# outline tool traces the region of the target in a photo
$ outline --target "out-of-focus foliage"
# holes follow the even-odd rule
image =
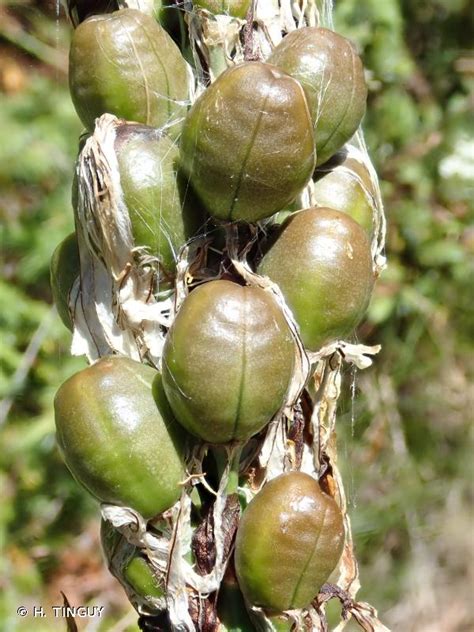
[[[472,437],[468,419],[474,404],[468,382],[472,372],[472,316],[474,163],[473,106],[474,62],[468,51],[473,33],[469,0],[340,0],[335,2],[336,28],[358,43],[368,70],[370,90],[368,111],[364,125],[369,148],[381,178],[389,225],[387,248],[390,263],[379,282],[367,321],[359,333],[361,340],[384,345],[373,369],[355,374],[355,401],[349,397],[354,374],[347,368],[347,395],[339,418],[340,459],[343,463],[358,554],[361,561],[362,598],[377,606],[385,622],[395,630],[459,632],[474,627],[469,591],[472,584],[472,517],[466,508],[472,498]],[[69,30],[62,16],[56,21],[57,2],[0,0],[0,212],[2,220],[0,302],[0,419],[10,412],[2,432],[0,528],[0,619],[8,630],[47,632],[65,627],[63,619],[17,617],[17,606],[61,604],[60,590],[64,590],[73,605],[106,604],[107,615],[78,626],[88,630],[134,629],[134,616],[102,565],[98,545],[97,507],[67,474],[54,445],[52,400],[59,383],[85,363],[69,356],[70,336],[51,307],[48,262],[57,243],[73,229],[70,188],[80,126],[68,96],[65,67]]]
[[[419,632],[426,630],[459,631],[472,629],[474,622],[470,594],[472,584],[473,518],[468,509],[473,494],[472,429],[469,423],[474,402],[471,384],[473,364],[474,194],[474,59],[469,49],[474,34],[472,6],[469,1],[341,0],[336,5],[336,23],[339,29],[358,43],[370,75],[370,97],[364,126],[369,150],[381,178],[388,223],[387,250],[389,264],[378,284],[367,322],[359,333],[364,342],[382,343],[382,352],[371,370],[354,376],[349,370],[346,382],[357,392],[353,402],[349,393],[339,421],[345,475],[352,498],[351,514],[361,567],[362,597],[376,605],[392,629]]]

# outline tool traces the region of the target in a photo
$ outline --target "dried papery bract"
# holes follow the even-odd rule
[[[73,288],[70,299],[70,308],[74,315],[73,353],[87,355],[91,361],[105,354],[114,352],[128,355],[137,360],[148,357],[155,365],[159,364],[164,338],[164,328],[169,324],[173,306],[171,299],[158,295],[166,278],[162,273],[173,260],[172,253],[178,258],[178,246],[186,237],[186,226],[179,196],[179,184],[172,158],[175,149],[170,140],[160,137],[160,133],[151,129],[145,134],[146,146],[140,157],[141,162],[151,154],[158,158],[162,152],[165,158],[153,167],[154,185],[161,178],[171,202],[163,211],[157,201],[163,202],[163,196],[150,190],[145,173],[138,172],[135,180],[126,163],[131,162],[130,169],[134,169],[133,156],[138,135],[143,143],[144,128],[126,124],[113,116],[106,113],[97,122],[94,133],[85,143],[77,162],[77,187],[76,228],[80,257],[80,283]],[[143,237],[140,220],[144,210],[153,217],[145,226],[158,228],[160,232],[152,231],[153,241],[141,244],[138,238]],[[120,166],[116,146],[120,137],[129,147],[128,157],[122,156]],[[130,210],[127,205],[127,198],[134,200],[137,204]],[[148,202],[153,208],[142,209]],[[160,242],[164,242],[163,252],[159,246]]]

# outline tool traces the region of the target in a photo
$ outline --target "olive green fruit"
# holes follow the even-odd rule
[[[279,286],[298,324],[302,340],[306,348],[313,351],[330,342],[348,336],[361,320],[369,303],[374,281],[370,243],[364,229],[354,220],[346,214],[336,210],[325,208],[310,208],[293,214],[282,226],[279,234],[262,259],[258,267],[258,273],[267,276]]]
[[[167,33],[152,17],[134,9],[126,9],[109,14],[90,17],[75,29],[71,44],[69,66],[69,81],[72,100],[79,116],[86,127],[92,131],[96,118],[107,112],[124,119],[157,127],[168,125],[170,134],[177,135],[186,110],[188,87],[186,64],[178,48]]]
[[[130,544],[122,534],[114,528],[110,522],[102,520],[100,534],[102,549],[109,568],[112,573],[119,581],[128,593],[132,592],[133,596],[153,608],[153,600],[163,597],[165,592],[152,569],[145,558],[141,554],[138,548]]]
[[[353,136],[360,124],[366,109],[367,90],[362,63],[351,42],[340,35],[327,29],[314,27],[305,27],[288,33],[272,52],[267,61],[279,67],[300,82],[305,91],[314,124],[318,164],[324,163]]]
[[[50,281],[53,298],[55,304],[59,315],[64,325],[72,332],[74,325],[71,315],[69,305],[70,294],[74,283],[80,273],[80,263],[77,239],[75,233],[69,235],[58,245],[53,253],[50,264]]]
[[[294,340],[282,312],[272,296],[260,288],[244,287],[229,281],[219,280],[208,282],[193,290],[183,303],[166,339],[163,355],[163,382],[166,394],[177,420],[190,432],[211,443],[223,443],[233,441],[244,441],[262,429],[283,405],[291,380],[295,354]]]
[[[375,204],[375,192],[368,169],[362,162],[343,153],[341,157],[336,153],[334,164],[332,159],[316,170],[314,176],[315,180],[313,194],[318,206],[334,208],[348,214],[360,224],[371,237],[373,232],[373,219]]]
[[[310,116],[303,90],[297,81],[275,67],[259,62],[247,62],[225,70],[197,100],[188,113],[183,126],[180,149],[183,167],[194,189],[208,212],[220,220],[240,220],[253,222],[273,214],[293,200],[310,179],[315,164],[314,141]]]
[[[338,564],[344,546],[344,530],[342,514],[334,499],[322,492],[316,480],[304,473],[293,471],[276,477],[266,484],[245,509],[237,532],[235,554],[235,567],[239,584],[246,598],[251,604],[279,612],[309,606]]]
[[[193,6],[206,10],[215,15],[222,14],[229,15],[233,17],[244,19],[245,18],[250,6],[250,0],[193,0]]]
[[[136,593],[145,598],[149,597],[154,598],[158,598],[164,596],[164,591],[156,579],[151,568],[143,557],[135,555],[129,562],[123,570],[123,577]]]
[[[159,258],[162,275],[162,280],[171,284],[174,277],[178,253],[187,240],[196,234],[204,222],[204,214],[186,185],[186,181],[180,173],[178,165],[179,150],[170,138],[158,130],[147,126],[132,124],[123,124],[118,127],[115,142],[115,153],[117,158],[123,198],[128,209],[135,245],[148,248],[148,253]]]
[[[66,11],[72,23],[75,27],[86,19],[91,16],[114,12],[124,7],[128,4],[129,8],[137,8],[145,13],[149,15],[153,15],[165,29],[179,46],[185,40],[187,40],[184,23],[182,28],[180,23],[184,21],[180,13],[184,13],[173,0],[134,0],[128,3],[123,0],[66,0]]]
[[[181,492],[180,482],[184,479],[183,450],[183,432],[176,423],[168,406],[161,384],[160,373],[149,367],[125,357],[111,356],[102,359],[68,379],[58,390],[54,403],[58,445],[65,461],[74,477],[94,496],[102,502],[130,507],[148,519],[166,510],[178,500]]]

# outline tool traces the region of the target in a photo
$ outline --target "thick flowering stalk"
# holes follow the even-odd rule
[[[337,466],[336,413],[344,361],[365,369],[379,349],[346,341],[365,312],[374,282],[384,265],[384,215],[377,178],[359,127],[367,96],[361,63],[352,45],[332,31],[330,3],[259,0],[251,4],[238,0],[171,3],[134,0],[96,3],[70,0],[66,3],[75,30],[71,51],[71,91],[77,111],[90,131],[81,143],[73,194],[76,232],[55,254],[52,265],[53,293],[65,323],[73,332],[72,353],[86,355],[92,366],[61,388],[56,401],[58,431],[63,457],[77,479],[101,502],[103,547],[110,570],[123,585],[144,630],[206,631],[259,630],[327,631],[325,603],[338,597],[344,606],[339,631],[352,616],[365,631],[386,631],[372,606],[355,601],[360,586],[343,483]],[[82,446],[85,431],[102,435],[102,445]],[[278,570],[287,568],[278,587]]]

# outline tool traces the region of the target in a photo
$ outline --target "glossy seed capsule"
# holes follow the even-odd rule
[[[160,263],[162,287],[172,285],[179,251],[186,241],[196,234],[204,222],[204,214],[189,190],[184,179],[180,174],[178,164],[179,149],[168,136],[151,127],[133,124],[123,124],[118,127],[114,147],[117,159],[123,198],[128,210],[133,235],[136,247],[146,247],[148,254],[158,258]]]
[[[373,233],[373,226],[375,202],[375,190],[368,169],[362,161],[341,150],[332,159],[315,171],[314,180],[313,196],[318,206],[332,208],[346,213],[358,222],[366,231],[370,238]]]
[[[367,91],[362,63],[351,42],[335,32],[323,28],[305,27],[288,33],[272,52],[267,61],[279,67],[300,82],[304,89],[310,109],[314,126],[317,152],[317,164],[323,164],[351,138],[359,126],[364,115],[366,107]]]
[[[309,181],[315,162],[314,143],[311,119],[303,90],[298,82],[274,66],[258,62],[247,62],[229,69],[220,75],[198,99],[189,112],[184,123],[181,140],[181,162],[192,186],[208,212],[215,217],[222,220],[255,222],[276,212],[293,200]]]
[[[92,131],[95,119],[106,112],[127,120],[158,127],[168,125],[169,133],[176,137],[179,133],[182,120],[185,114],[188,95],[188,85],[186,64],[178,48],[163,28],[150,16],[134,9],[126,9],[110,14],[90,17],[76,28],[71,44],[69,68],[69,81],[72,100],[78,114],[85,126]]]
[[[76,479],[94,496],[102,502],[130,507],[138,511],[145,518],[150,518],[166,510],[177,501],[181,493],[180,483],[184,478],[183,451],[183,432],[172,416],[162,388],[160,375],[154,369],[125,357],[111,356],[102,359],[68,379],[58,390],[55,400],[55,414],[58,445],[68,467]]]
[[[244,287],[229,281],[220,280],[206,283],[191,292],[182,305],[166,339],[163,356],[163,384],[171,407],[178,421],[190,432],[211,443],[224,443],[232,441],[245,441],[264,427],[283,405],[289,388],[294,364],[295,348],[291,333],[282,312],[272,296],[260,288]]]
[[[357,222],[344,213],[329,208],[311,208],[294,213],[282,226],[274,242],[263,257],[258,267],[258,273],[267,276],[279,286],[290,308],[299,327],[302,340],[307,349],[315,351],[332,341],[348,336],[362,319],[368,306],[374,282],[374,277],[370,244],[366,232]]]
[[[289,472],[276,477],[266,484],[245,509],[237,533],[235,553],[235,567],[240,586],[249,603],[277,612],[309,606],[338,564],[344,544],[344,530],[342,514],[334,499],[322,492],[316,480],[303,472]]]
[[[55,304],[59,315],[64,325],[71,331],[73,330],[73,321],[71,316],[69,303],[70,299],[70,295],[73,285],[80,273],[80,263],[77,239],[74,232],[65,238],[56,248],[52,256],[50,266],[50,281],[53,298]]]

